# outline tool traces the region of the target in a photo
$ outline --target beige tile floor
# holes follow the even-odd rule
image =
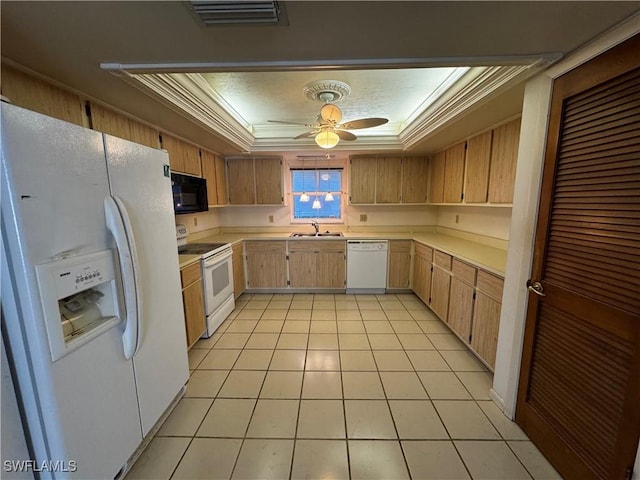
[[[126,478],[130,479],[384,479],[556,479],[560,478],[517,425],[507,419],[488,397],[493,376],[415,295],[245,294],[237,301],[237,307],[212,338],[199,341],[189,353],[191,378],[185,395]]]

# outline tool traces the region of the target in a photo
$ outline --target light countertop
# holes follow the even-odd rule
[[[336,241],[352,239],[379,239],[384,240],[405,239],[414,240],[439,250],[497,275],[503,277],[506,265],[506,250],[490,246],[477,242],[442,233],[420,232],[373,232],[369,233],[355,232],[344,232],[342,237],[322,237],[321,241]],[[275,233],[224,233],[198,238],[197,242],[216,243],[235,243],[247,240],[299,240],[318,239],[313,237],[290,237],[288,233]],[[179,255],[181,268],[198,260],[201,256],[195,255]]]

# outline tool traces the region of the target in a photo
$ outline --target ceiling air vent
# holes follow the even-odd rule
[[[203,0],[191,0],[190,6],[195,14],[206,26],[223,25],[287,25],[286,11],[284,6],[284,2],[270,1],[214,0],[215,1]]]

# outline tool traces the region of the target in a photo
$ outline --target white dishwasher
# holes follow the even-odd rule
[[[347,286],[346,293],[356,294],[361,293],[370,294],[385,293],[387,278],[387,263],[388,241],[374,240],[347,240]]]

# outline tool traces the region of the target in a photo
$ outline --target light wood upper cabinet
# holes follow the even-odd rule
[[[161,136],[163,149],[167,150],[169,157],[172,171],[185,173],[197,176],[201,176],[200,154],[199,148],[192,144],[183,141],[170,135],[163,133]]]
[[[242,205],[271,205],[283,203],[283,180],[282,159],[278,157],[262,157],[256,158],[250,157],[246,158],[228,158],[226,162],[229,204]]]
[[[466,142],[462,142],[446,150],[444,189],[443,197],[445,203],[460,203],[463,199],[463,184],[466,146]]]
[[[430,185],[430,203],[443,203],[444,201],[445,166],[446,158],[446,151],[435,153],[430,161],[431,172]]]
[[[402,186],[401,203],[427,203],[427,194],[428,164],[427,159],[422,157],[406,157],[402,159]]]
[[[246,241],[245,246],[247,285],[248,288],[285,288],[287,285],[287,264],[286,241]]]
[[[227,196],[227,187],[226,164],[224,158],[218,155],[215,155],[215,167],[216,187],[217,199],[216,201],[217,205],[227,205],[228,201]]]
[[[519,118],[493,130],[493,139],[491,153],[491,161],[489,178],[488,201],[492,203],[512,203],[514,190],[515,177],[520,131],[520,118]]]
[[[229,191],[229,203],[238,205],[241,204],[256,204],[255,184],[254,163],[253,158],[239,158],[237,159],[227,159],[227,175]]]
[[[79,96],[64,90],[18,70],[3,63],[1,71],[1,93],[10,100],[12,104],[30,110],[81,126],[87,126],[85,119],[84,106]]]
[[[274,204],[283,204],[283,182],[282,159],[278,158],[255,158],[256,199],[256,203],[265,205]]]
[[[388,288],[409,288],[410,284],[411,249],[411,240],[390,240],[389,243],[387,285]]]
[[[350,159],[350,169],[349,173],[350,185],[349,195],[351,204],[374,204],[376,196],[376,173],[377,163],[375,157],[358,157]]]
[[[91,123],[93,129],[99,131],[140,144],[155,148],[159,148],[160,144],[158,130],[121,114],[98,104],[93,103],[90,105]]]
[[[350,204],[390,204],[413,203],[427,203],[427,186],[428,172],[426,159],[422,157],[408,157],[392,156],[386,157],[365,156],[350,158]]]
[[[401,185],[402,161],[401,157],[379,157],[376,162],[376,203],[385,204],[400,203],[401,199]]]
[[[213,153],[206,150],[201,150],[201,161],[202,177],[206,180],[207,190],[208,205],[211,206],[217,205],[217,187],[215,163],[215,156]]]
[[[467,141],[466,164],[466,176],[464,192],[464,198],[466,203],[483,203],[487,201],[489,173],[490,160],[491,156],[492,130],[471,138]]]

